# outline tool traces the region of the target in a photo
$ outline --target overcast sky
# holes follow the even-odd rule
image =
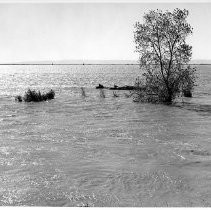
[[[138,60],[138,54],[134,52],[135,48],[133,34],[135,21],[142,21],[143,14],[151,9],[172,10],[177,7],[182,9],[185,8],[189,10],[190,14],[188,20],[194,29],[193,34],[189,41],[193,46],[193,59],[211,59],[211,3],[173,3],[169,4],[165,3],[98,3],[27,3],[0,3],[0,63],[26,61],[77,59],[129,59]]]

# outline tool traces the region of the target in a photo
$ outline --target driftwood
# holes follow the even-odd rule
[[[115,87],[106,87],[101,84],[100,83],[97,87],[96,85],[96,89],[102,89],[117,90],[133,90],[137,88],[134,86],[130,86],[124,85],[126,86],[120,86],[120,87],[116,85],[113,86]]]
[[[129,86],[127,85],[123,86],[119,86],[115,85],[112,87],[106,87],[101,84],[100,83],[97,87],[96,85],[96,89],[101,89],[116,90],[130,90],[141,91],[145,91],[146,89],[146,87],[144,86],[140,87],[134,86]],[[183,90],[183,96],[186,97],[192,97],[192,92],[189,90]],[[148,95],[156,95],[156,93],[148,93]],[[115,97],[117,97],[115,93],[114,96]]]

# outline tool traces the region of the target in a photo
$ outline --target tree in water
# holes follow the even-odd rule
[[[151,11],[143,16],[144,22],[142,23],[137,22],[135,25],[135,30],[134,34],[136,46],[136,50],[140,56],[140,68],[144,71],[142,80],[138,79],[136,83],[137,87],[136,92],[140,100],[151,102],[166,102],[170,103],[174,100],[176,96],[182,93],[192,93],[195,80],[195,69],[188,64],[192,55],[192,47],[185,42],[188,35],[192,34],[192,27],[187,22],[187,18],[189,13],[187,9],[182,10],[177,8],[170,12],[169,11],[163,12],[161,10]]]

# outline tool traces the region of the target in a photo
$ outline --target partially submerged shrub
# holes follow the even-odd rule
[[[22,102],[23,98],[22,100],[22,96],[19,95],[15,97],[15,100],[19,102]]]
[[[183,90],[183,93],[184,97],[192,97],[192,92],[189,90]]]
[[[190,73],[187,68],[184,70],[180,70],[180,76],[179,74],[177,81],[176,79],[172,80],[172,84],[170,81],[169,84],[169,89],[166,85],[165,81],[160,78],[158,74],[154,76],[151,74],[149,77],[146,73],[142,79],[142,80],[138,78],[135,83],[136,88],[134,91],[135,101],[147,102],[156,103],[164,103],[171,104],[174,99],[178,96],[181,95],[185,97],[192,97],[192,93],[194,85],[195,77],[194,72],[195,74],[195,70],[191,69]],[[185,75],[189,74],[187,77]]]
[[[24,101],[25,102],[38,102],[45,101],[49,100],[54,99],[55,95],[55,92],[51,89],[49,92],[45,93],[41,93],[40,91],[36,92],[35,90],[28,89],[25,93],[25,95],[23,97],[19,95],[15,97],[16,101],[20,102]]]

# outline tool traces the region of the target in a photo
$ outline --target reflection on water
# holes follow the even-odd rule
[[[211,129],[210,103],[211,99],[209,92],[211,88],[209,83],[211,76],[209,72],[209,66],[203,66],[203,69],[199,69],[199,77],[200,85],[196,87],[194,98],[181,101],[174,105],[170,106],[134,103],[130,98],[125,97],[125,91],[116,92],[121,97],[113,97],[113,93],[108,90],[105,91],[105,98],[100,97],[100,92],[93,87],[100,83],[110,86],[114,84],[121,85],[132,85],[135,79],[140,73],[137,66],[121,66],[35,66],[1,67],[0,80],[1,84],[0,91],[0,144],[0,205],[53,206],[174,206],[211,206],[210,196],[211,192],[211,148],[210,143]],[[30,86],[44,90],[52,88],[56,90],[56,96],[55,100],[39,103],[15,103],[13,96],[24,92]],[[87,97],[81,97],[81,87],[84,87]]]

